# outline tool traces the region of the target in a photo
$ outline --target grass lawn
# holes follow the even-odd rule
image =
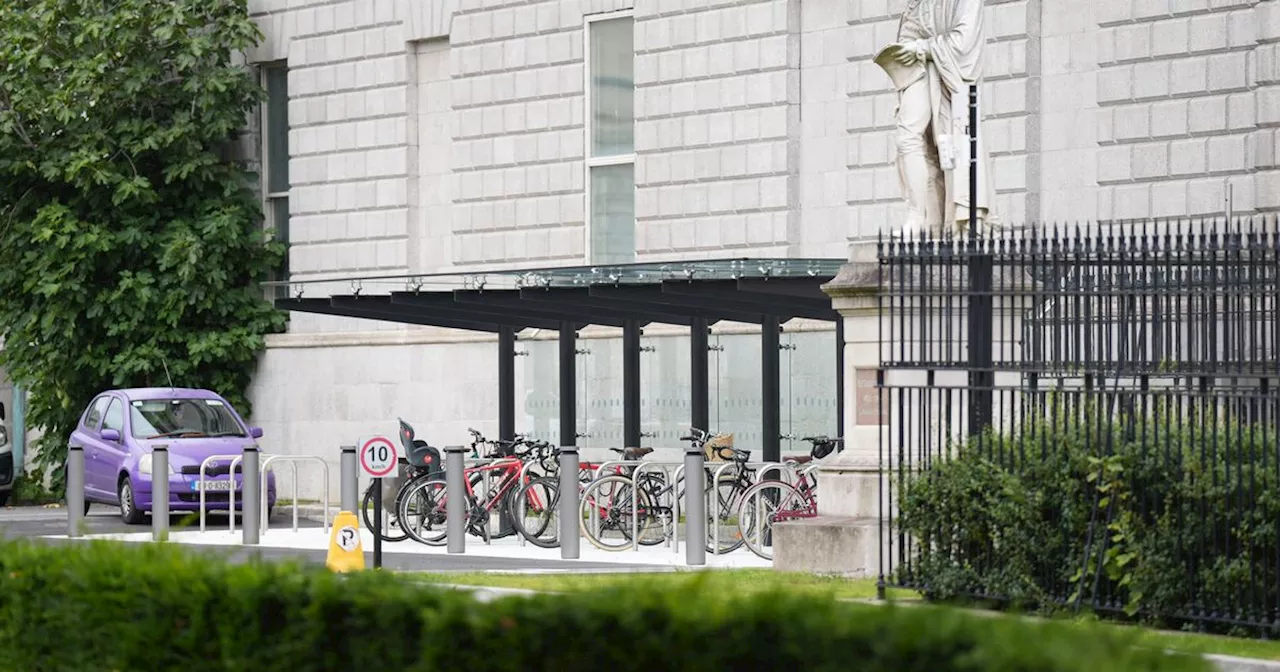
[[[429,573],[414,574],[415,578],[433,582],[527,589],[548,592],[580,592],[632,583],[638,580],[656,588],[676,588],[702,581],[708,589],[741,592],[764,591],[783,588],[846,599],[874,599],[876,595],[876,581],[872,578],[855,580],[817,576],[804,573],[783,573],[765,569],[684,571],[643,573],[569,574]],[[892,590],[889,596],[898,599],[917,598],[917,594],[911,591]]]
[[[876,596],[876,579],[847,579],[806,574],[777,572],[767,569],[745,569],[741,570],[679,570],[672,572],[571,574],[461,573],[412,573],[413,578],[427,582],[526,589],[547,592],[583,592],[643,581],[645,585],[657,588],[677,588],[701,583],[708,589],[719,591],[753,592],[784,589],[849,600],[874,600]],[[1156,630],[1123,625],[1111,626],[1136,633],[1140,645],[1197,654],[1215,654],[1280,661],[1280,642]],[[901,603],[919,601],[919,595],[912,590],[888,589],[887,598]],[[980,612],[995,617],[1013,617],[992,612]],[[1077,622],[1083,623],[1090,619],[1080,618]]]

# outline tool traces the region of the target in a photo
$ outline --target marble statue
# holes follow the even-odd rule
[[[909,208],[903,231],[909,234],[924,231],[934,235],[970,230],[969,177],[970,162],[969,115],[969,86],[981,79],[986,43],[982,0],[908,0],[899,25],[897,42],[881,50],[874,60],[889,75],[898,93],[896,140],[898,177]],[[991,181],[991,163],[985,150],[984,133],[978,132],[978,197],[976,229],[997,226],[998,220],[993,209],[994,190]]]

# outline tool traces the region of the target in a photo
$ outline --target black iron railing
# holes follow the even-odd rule
[[[880,242],[881,400],[882,518],[882,577],[885,584],[916,588],[938,597],[1090,610],[1171,623],[1280,632],[1280,295],[1280,235],[1276,218],[1231,222],[1153,222],[1033,228],[944,240],[888,240]]]

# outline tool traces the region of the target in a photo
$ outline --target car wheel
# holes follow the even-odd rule
[[[84,502],[84,509],[83,513],[86,517],[89,512],[91,506],[91,502],[86,499]]]
[[[130,525],[136,525],[142,523],[144,519],[144,514],[137,505],[130,479],[126,476],[120,479],[118,490],[120,505],[120,511],[123,522]]]
[[[11,490],[7,490],[0,493],[0,507],[6,506],[10,497]]]

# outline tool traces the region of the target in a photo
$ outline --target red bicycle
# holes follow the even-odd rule
[[[817,517],[817,480],[808,470],[799,470],[794,484],[780,479],[764,480],[750,487],[744,492],[740,501],[737,520],[739,532],[746,546],[759,557],[771,560],[773,546],[772,527],[775,522]],[[802,439],[811,443],[812,447],[809,455],[790,459],[786,462],[797,468],[816,459],[821,459],[832,453],[843,449],[843,439],[815,436]]]
[[[501,457],[492,462],[464,469],[464,482],[466,490],[468,515],[465,522],[467,531],[486,540],[490,540],[489,523],[495,510],[506,516],[515,532],[525,535],[541,535],[544,530],[535,528],[527,530],[525,518],[516,511],[541,510],[546,506],[539,491],[520,487],[541,475],[523,469],[526,459],[542,460],[546,458],[550,446],[538,446],[531,452],[538,453],[519,457]],[[447,514],[449,501],[445,478],[442,475],[420,480],[409,487],[398,502],[397,518],[404,531],[417,542],[432,546],[440,546],[447,543]],[[477,497],[476,486],[482,482],[488,483],[487,490]],[[517,493],[526,500],[523,506],[514,506]]]

